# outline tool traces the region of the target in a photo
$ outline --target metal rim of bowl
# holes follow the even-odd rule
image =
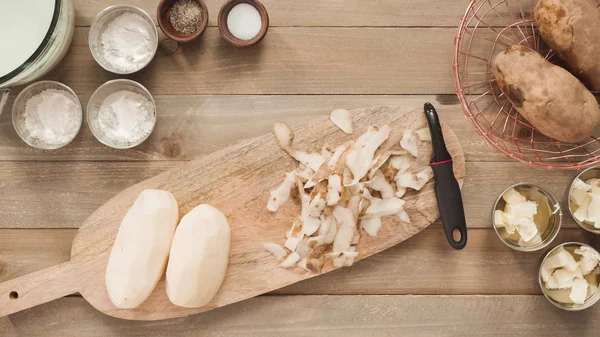
[[[587,225],[581,222],[577,219],[575,218],[574,213],[572,210],[571,203],[571,193],[575,181],[588,172],[594,170],[599,170],[600,172],[600,166],[594,166],[589,168],[588,168],[579,173],[572,181],[567,194],[568,196],[568,200],[567,200],[569,212],[571,216],[578,225],[583,229],[591,233],[596,234],[600,234],[600,229],[595,229],[590,226],[592,225]]]
[[[47,80],[43,80],[28,85],[18,94],[13,103],[11,114],[11,118],[13,126],[16,132],[19,136],[25,143],[31,147],[38,149],[45,150],[54,150],[59,149],[69,144],[76,138],[80,131],[83,123],[83,107],[78,97],[74,91],[68,86],[64,84],[57,81]],[[15,108],[17,102],[27,93],[34,87],[45,84],[50,84],[57,85],[72,95],[79,108],[79,113],[81,117],[81,122],[77,130],[69,141],[62,145],[45,148],[40,147],[35,145],[28,140],[23,137],[23,136],[16,126],[15,115],[16,115]]]
[[[552,304],[556,307],[563,310],[570,311],[580,311],[588,308],[594,305],[600,298],[600,287],[596,294],[593,295],[581,305],[576,305],[579,307],[568,307],[569,304],[565,304],[558,302],[551,298],[549,296],[546,292],[547,290],[542,279],[541,274],[542,269],[545,262],[549,255],[561,247],[569,246],[573,245],[578,246],[585,246],[590,248],[597,252],[599,252],[591,246],[585,243],[569,241],[558,245],[546,253],[540,265],[538,272],[538,282],[545,298]]]
[[[497,198],[492,209],[492,226],[499,239],[507,246],[515,250],[523,252],[531,252],[538,251],[548,246],[557,236],[562,224],[562,209],[557,198],[547,189],[536,184],[527,182],[521,182],[513,185],[505,189]],[[556,223],[549,236],[539,244],[534,246],[528,247],[520,246],[513,244],[502,238],[495,223],[495,217],[494,213],[503,195],[512,188],[520,187],[521,186],[530,186],[534,187],[543,193],[550,200],[551,204],[550,206],[555,208],[557,217]]]
[[[148,66],[152,61],[157,53],[158,47],[158,31],[156,26],[151,16],[147,12],[140,8],[132,5],[124,4],[116,4],[118,5],[113,5],[106,8],[96,15],[90,27],[88,34],[88,46],[93,57],[97,64],[107,71],[117,74],[122,75],[132,74],[141,70]],[[130,9],[135,11],[146,19],[150,22],[153,29],[156,42],[155,47],[153,51],[151,56],[145,64],[137,70],[129,72],[120,71],[116,69],[110,69],[99,60],[89,42],[91,39],[91,34],[94,30],[93,27],[97,25],[100,20],[107,14],[113,11],[119,9]]]
[[[141,84],[135,81],[127,79],[115,79],[106,82],[96,89],[90,97],[86,109],[86,121],[89,128],[96,139],[102,144],[112,148],[121,150],[133,148],[141,144],[147,140],[153,132],[157,122],[157,110],[155,101],[152,95],[147,88],[146,88]],[[154,117],[153,124],[152,128],[148,134],[142,138],[138,142],[122,147],[111,144],[100,137],[96,133],[94,129],[90,120],[90,105],[93,101],[94,96],[98,94],[101,90],[105,88],[118,83],[126,83],[137,87],[146,93],[154,108]]]

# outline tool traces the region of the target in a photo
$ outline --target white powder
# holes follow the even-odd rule
[[[47,89],[32,97],[27,101],[23,115],[24,121],[23,125],[25,130],[28,131],[30,136],[48,145],[63,145],[69,142],[75,137],[81,126],[82,122],[82,112],[79,105],[71,95],[67,91],[54,89]]]
[[[242,40],[250,40],[256,36],[260,31],[262,27],[262,21],[259,11],[253,6],[246,3],[240,3],[232,8],[229,13],[227,19],[227,26],[232,35]]]
[[[104,99],[101,105],[98,115],[98,125],[104,134],[103,138],[112,143],[119,143],[127,145],[137,143],[152,132],[155,122],[155,110],[152,102],[142,95],[131,91],[121,90],[111,94]]]
[[[153,27],[144,18],[137,14],[131,13],[126,13],[117,17],[109,23],[101,35],[102,52],[104,57],[109,64],[116,69],[125,72],[134,72],[144,67],[150,60],[154,52]]]

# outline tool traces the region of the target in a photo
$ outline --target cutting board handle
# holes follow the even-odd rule
[[[70,261],[57,265],[4,282],[0,284],[0,317],[4,316],[55,300],[61,297],[75,293],[79,291],[78,287],[82,278],[89,269],[85,267],[91,260],[82,259],[80,260]]]

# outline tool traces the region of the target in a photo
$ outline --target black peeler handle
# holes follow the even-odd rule
[[[457,250],[462,249],[466,246],[467,238],[467,230],[463,204],[460,188],[458,182],[455,177],[453,171],[452,159],[446,147],[443,136],[441,126],[436,110],[430,103],[426,103],[424,107],[425,114],[428,122],[432,140],[433,153],[430,165],[433,171],[435,179],[434,188],[440,215],[443,224],[446,237],[450,245]],[[457,230],[460,234],[460,238],[456,241],[452,233]]]

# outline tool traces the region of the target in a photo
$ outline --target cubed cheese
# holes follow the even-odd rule
[[[542,267],[540,272],[543,282],[548,282],[552,275],[553,271],[552,269],[547,269],[549,268]]]
[[[576,278],[573,282],[571,286],[571,292],[569,296],[570,299],[576,304],[583,304],[585,301],[587,293],[588,285],[587,281],[585,279],[581,278]]]
[[[515,203],[511,203],[506,205],[505,212],[512,215],[516,217],[533,217],[537,212],[537,203],[530,201],[524,201],[526,202]]]
[[[586,246],[582,246],[574,251],[576,254],[581,255],[579,262],[579,267],[584,275],[591,273],[598,265],[600,261],[600,254],[594,250]]]
[[[503,194],[502,198],[504,199],[507,204],[525,202],[526,200],[527,199],[513,188],[511,188]]]

